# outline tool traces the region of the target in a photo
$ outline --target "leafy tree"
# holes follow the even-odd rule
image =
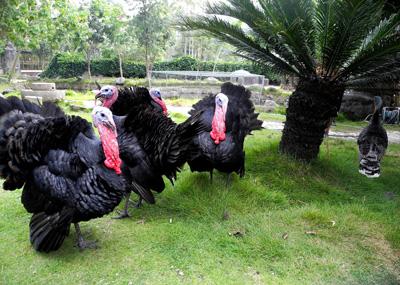
[[[330,126],[331,118],[337,116],[345,88],[367,88],[378,91],[381,83],[400,79],[400,60],[397,55],[400,51],[399,12],[382,21],[384,1],[378,0],[259,0],[255,1],[241,0],[229,0],[225,2],[208,5],[207,10],[208,15],[182,19],[183,28],[201,30],[234,46],[238,55],[275,70],[282,74],[296,76],[298,80],[297,87],[289,99],[286,120],[280,145],[281,152],[305,161],[309,161],[317,157],[323,138],[325,129]],[[231,19],[241,21],[241,25],[232,24]]]
[[[137,16],[133,17],[131,24],[134,28],[136,36],[138,41],[138,45],[143,49],[144,59],[146,66],[146,75],[150,82],[150,79],[152,67],[157,57],[165,51],[170,35],[170,26],[168,16],[167,2],[163,0],[138,0],[137,3],[139,4]]]

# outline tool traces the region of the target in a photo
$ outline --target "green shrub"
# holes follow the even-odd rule
[[[193,71],[197,70],[208,71],[213,71],[232,72],[240,69],[244,69],[252,73],[262,74],[269,78],[275,76],[270,72],[262,69],[258,66],[248,62],[209,62],[199,61],[191,57],[181,57],[170,61],[160,62],[154,63],[153,70],[165,71],[169,70],[178,71]],[[58,77],[68,78],[72,77],[81,76],[87,69],[86,61],[82,55],[70,53],[62,53],[55,56],[50,63],[47,69],[42,74],[42,76],[51,78]],[[120,75],[118,58],[106,58],[96,59],[91,62],[91,71],[93,75],[97,75],[109,77],[116,77]],[[122,65],[124,76],[130,78],[144,78],[146,75],[145,65],[142,63],[138,63],[131,61],[124,61]]]
[[[61,54],[57,54],[54,56],[46,70],[42,73],[42,77],[50,77],[48,78],[60,77],[67,78],[79,76],[83,74],[87,68],[85,61],[82,55],[74,53],[63,53]]]

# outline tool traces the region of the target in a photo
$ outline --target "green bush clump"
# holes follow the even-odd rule
[[[262,69],[258,66],[248,62],[210,62],[200,61],[190,57],[181,57],[170,61],[156,62],[153,67],[153,70],[165,71],[169,70],[178,71],[194,71],[198,70],[205,71],[213,71],[232,72],[236,70],[243,69],[256,74],[262,74],[271,79],[277,77],[271,71]],[[54,78],[57,77],[68,78],[80,76],[87,70],[87,63],[82,55],[70,53],[62,53],[55,56],[50,63],[47,69],[42,73],[42,77]],[[109,77],[116,77],[120,75],[118,58],[106,58],[94,59],[91,63],[91,71],[93,75]],[[144,78],[146,74],[145,64],[131,61],[124,61],[122,66],[124,77],[133,78]]]
[[[46,70],[42,73],[41,77],[50,77],[48,78],[60,77],[67,78],[79,76],[83,74],[86,71],[87,67],[85,60],[81,54],[71,53],[63,53],[61,54],[57,54],[54,56]]]

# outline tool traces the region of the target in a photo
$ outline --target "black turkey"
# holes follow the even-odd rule
[[[172,183],[176,178],[176,174],[187,160],[190,152],[190,143],[196,135],[204,129],[199,115],[195,115],[179,125],[175,123],[161,112],[157,111],[152,104],[148,91],[138,92],[138,88],[126,88],[121,91],[112,86],[104,86],[95,97],[101,101],[104,106],[108,106],[114,110],[115,96],[122,95],[130,100],[129,108],[116,110],[120,114],[126,112],[127,116],[113,116],[116,123],[121,157],[124,163],[124,172],[130,185],[124,209],[118,218],[122,218],[129,217],[128,210],[129,198],[132,191],[139,195],[139,200],[135,207],[141,206],[142,199],[151,204],[155,204],[155,200],[152,190],[159,193],[164,190],[165,186],[162,176],[165,175]]]
[[[380,176],[380,162],[384,155],[386,149],[388,145],[388,139],[386,130],[383,128],[381,120],[381,112],[383,103],[381,97],[375,96],[374,99],[374,112],[371,120],[368,126],[361,131],[359,135],[357,143],[359,147],[359,172],[364,175],[370,178],[375,178]]]
[[[35,250],[45,252],[53,251],[59,249],[69,232],[71,223],[74,223],[78,238],[77,244],[80,248],[95,247],[94,243],[83,240],[78,223],[100,217],[112,211],[120,202],[126,190],[127,185],[120,173],[121,161],[119,157],[116,129],[111,113],[107,108],[96,107],[93,112],[93,120],[100,133],[100,140],[96,137],[90,124],[85,120],[76,116],[67,116],[59,109],[50,105],[40,107],[27,101],[14,98],[5,99],[0,97],[0,176],[5,179],[2,189],[13,190],[23,187],[21,200],[26,210],[33,214],[30,223],[30,241]]]
[[[207,128],[193,139],[192,144],[192,149],[191,156],[188,163],[192,171],[209,171],[211,180],[214,168],[222,172],[228,173],[228,183],[231,172],[236,172],[242,177],[245,173],[245,154],[243,147],[245,137],[254,130],[258,130],[262,128],[262,121],[257,119],[258,115],[255,111],[254,106],[250,99],[251,93],[242,86],[226,82],[221,87],[221,93],[215,95],[211,95],[201,100],[195,104],[190,112],[191,116],[202,110],[201,118],[202,122]]]

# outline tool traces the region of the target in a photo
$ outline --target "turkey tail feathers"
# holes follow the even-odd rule
[[[365,157],[360,160],[359,170],[359,174],[360,173],[368,177],[369,178],[378,178],[380,175],[380,164],[379,160],[375,157]]]
[[[130,182],[132,183],[133,191],[141,196],[147,203],[151,204],[155,204],[155,199],[151,191],[152,190],[147,190],[143,187],[134,181]]]
[[[69,233],[70,225],[72,220],[73,214],[73,210],[68,208],[64,208],[59,212],[51,214],[47,214],[44,212],[36,213],[31,217],[30,226],[30,241],[35,250],[42,252],[46,252],[54,251],[60,248],[64,240]]]

